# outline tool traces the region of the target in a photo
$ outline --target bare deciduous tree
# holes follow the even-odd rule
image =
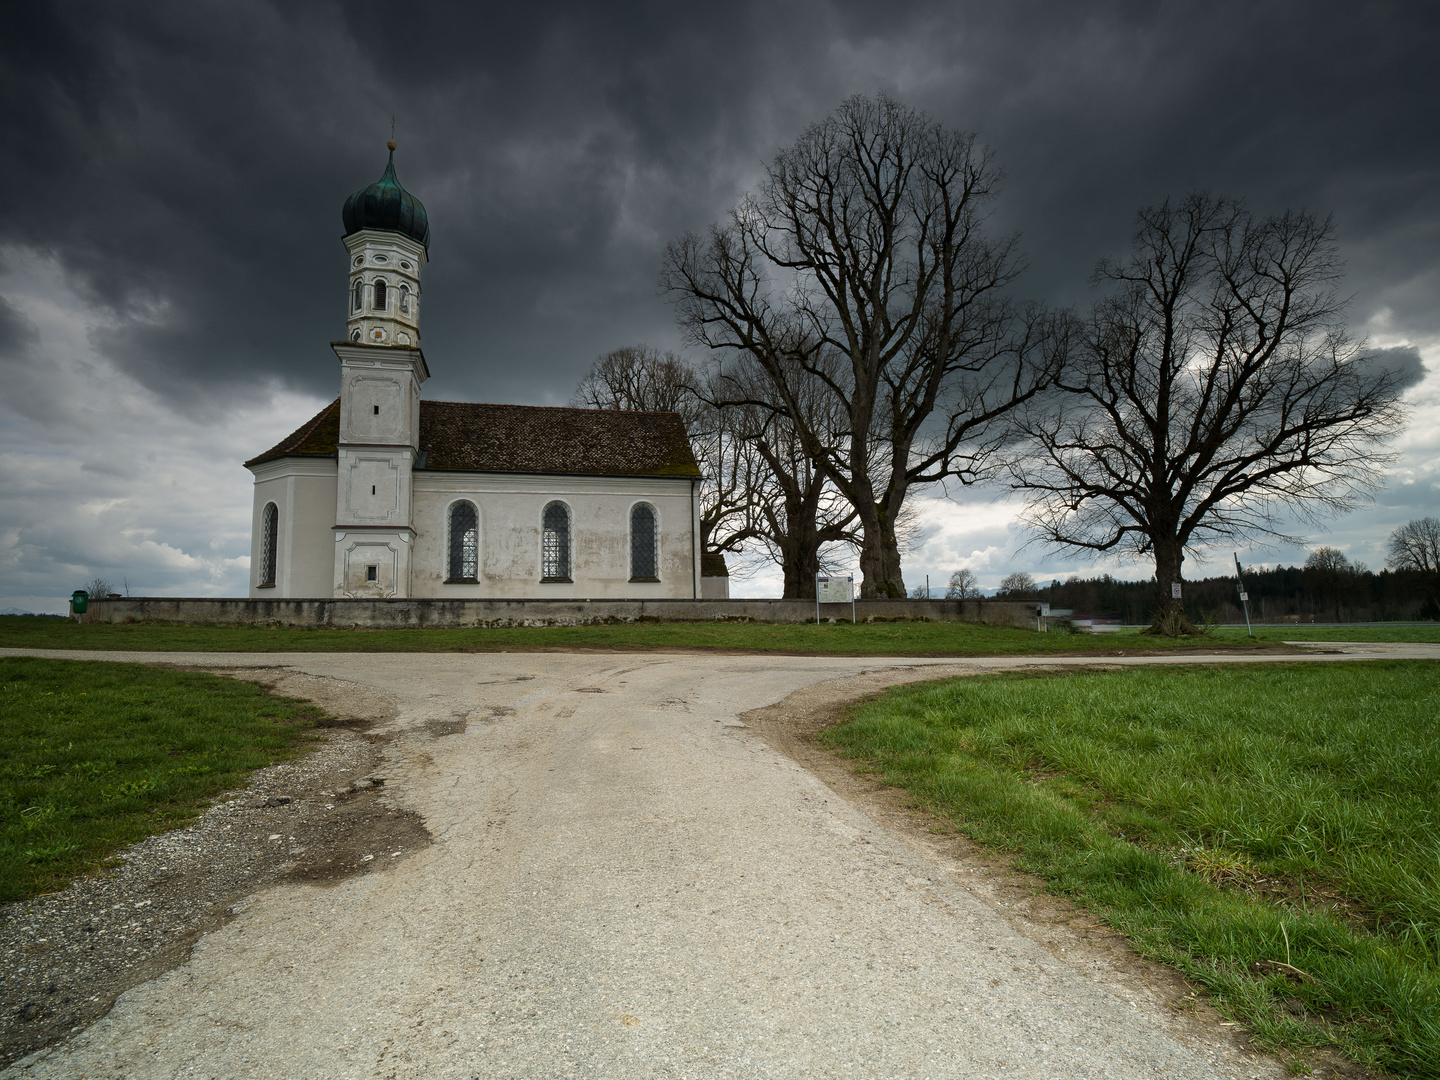
[[[620,410],[679,412],[690,423],[697,400],[693,392],[694,374],[683,358],[675,353],[640,344],[616,349],[597,358],[591,370],[577,386],[571,404],[579,407]]]
[[[1199,194],[1141,211],[1132,254],[1123,263],[1102,262],[1095,277],[1115,290],[1097,304],[1049,409],[1028,409],[1020,424],[1028,445],[1011,461],[1014,484],[1032,495],[1027,520],[1050,545],[1095,551],[1127,549],[1154,556],[1157,610],[1155,629],[1191,631],[1169,587],[1180,580],[1185,551],[1222,538],[1278,534],[1278,512],[1283,509],[1311,518],[1350,507],[1379,483],[1385,439],[1399,429],[1401,378],[1358,348],[1345,334],[1332,224],[1299,211],[1258,220],[1237,202]]]
[[[115,591],[112,582],[108,579],[98,576],[91,579],[84,587],[89,599],[93,600],[106,598],[109,594]]]
[[[1340,621],[1340,609],[1345,587],[1355,571],[1347,557],[1340,549],[1329,546],[1317,548],[1308,555],[1304,568],[1311,588],[1326,603],[1332,607],[1335,621]]]
[[[678,317],[690,340],[714,350],[751,356],[770,378],[760,401],[791,421],[806,453],[853,505],[861,531],[862,595],[904,597],[897,524],[911,487],[953,477],[972,483],[993,462],[995,420],[1045,387],[1057,351],[1044,349],[1050,324],[1033,312],[1017,313],[998,294],[1022,268],[1014,238],[989,239],[980,226],[998,176],[993,161],[972,135],[948,131],[916,111],[883,96],[852,98],[774,159],[757,194],[747,197],[703,238],[690,234],[667,247],[662,283],[677,303]],[[813,380],[831,396],[846,422],[840,430],[812,427],[799,395]]]
[[[1036,585],[1033,576],[1026,572],[1013,572],[1003,578],[998,589],[998,594],[1013,598],[1034,592]]]
[[[1387,565],[1391,570],[1405,570],[1432,575],[1440,574],[1440,519],[1433,517],[1424,517],[1409,522],[1393,531],[1388,540]]]
[[[767,405],[755,404],[764,400],[769,375],[750,357],[741,355],[726,369],[717,371],[708,384],[715,399],[728,413],[728,428],[736,438],[743,439],[766,468],[755,491],[750,535],[759,540],[782,569],[785,598],[814,599],[816,574],[827,568],[821,554],[827,545],[854,543],[856,513],[832,483],[825,459],[816,462],[807,451],[802,437],[790,418]],[[834,429],[840,419],[833,415],[834,403],[816,380],[793,379],[795,403],[811,430]],[[821,415],[827,408],[833,413],[828,419]]]
[[[978,585],[978,579],[974,572],[967,568],[961,568],[952,573],[947,586],[946,599],[967,600],[979,598],[981,594]]]
[[[1409,522],[1393,531],[1388,541],[1387,566],[1396,571],[1408,571],[1419,575],[1427,598],[1421,617],[1440,618],[1440,519],[1428,516]]]
[[[706,379],[680,355],[641,344],[620,348],[598,357],[572,396],[571,404],[578,407],[678,413],[684,422],[703,480],[699,504],[702,553],[739,553],[745,540],[753,535],[753,516],[762,468],[743,439],[725,429],[727,415],[704,384]]]

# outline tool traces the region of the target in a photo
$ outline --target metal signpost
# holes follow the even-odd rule
[[[1248,611],[1248,594],[1243,581],[1243,571],[1238,559],[1238,553],[1233,553],[1237,574],[1237,587],[1244,612],[1247,626],[1247,635],[1253,639],[1253,632]]]
[[[820,624],[820,603],[850,603],[852,610],[852,626],[855,622],[855,615],[853,581],[853,574],[842,577],[816,575],[816,623]]]

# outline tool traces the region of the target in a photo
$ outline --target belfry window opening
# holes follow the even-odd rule
[[[377,279],[374,284],[374,295],[372,309],[378,311],[385,311],[388,305],[387,286],[385,279]]]
[[[405,314],[410,314],[410,291],[407,284],[401,284],[399,287],[399,300],[398,304],[400,313]]]
[[[363,305],[363,282],[357,278],[354,284],[353,290],[352,307],[352,312],[361,312]]]

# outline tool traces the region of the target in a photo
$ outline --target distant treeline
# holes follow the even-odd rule
[[[1350,622],[1440,619],[1434,577],[1419,572],[1358,569],[1334,573],[1307,568],[1283,566],[1264,570],[1246,568],[1245,577],[1251,619],[1258,622]],[[1107,575],[1095,578],[1072,578],[1032,589],[1023,596],[1049,602],[1052,607],[1118,618],[1128,624],[1149,624],[1155,616],[1154,581],[1121,581]],[[1235,576],[1185,581],[1183,602],[1191,621],[1243,622]]]

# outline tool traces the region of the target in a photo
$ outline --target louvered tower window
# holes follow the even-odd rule
[[[451,508],[449,542],[449,580],[453,582],[471,582],[478,580],[478,514],[475,506],[468,502],[458,502]]]
[[[377,311],[386,311],[388,302],[387,291],[387,285],[384,279],[377,279],[374,284],[374,296],[372,308]]]
[[[568,508],[561,502],[552,502],[545,507],[542,520],[542,581],[567,581],[571,580],[570,569],[570,520]]]
[[[631,552],[631,579],[639,581],[658,581],[656,521],[656,511],[650,504],[639,503],[632,508],[630,518]]]

